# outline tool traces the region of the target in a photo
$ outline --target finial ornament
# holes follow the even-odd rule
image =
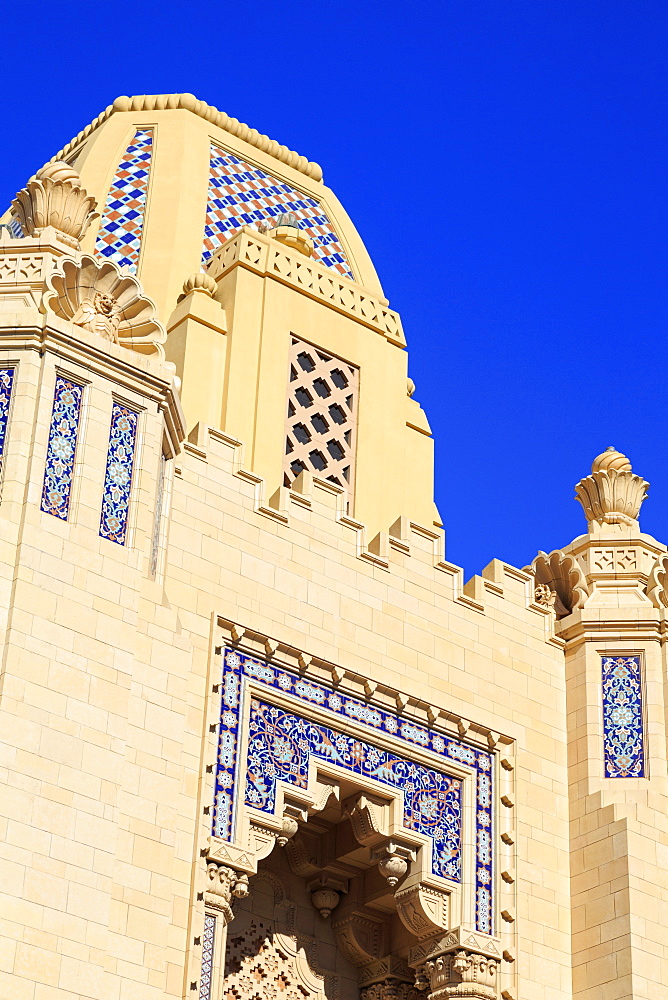
[[[591,532],[596,532],[604,525],[636,526],[641,505],[645,498],[649,484],[641,477],[633,473],[631,464],[626,456],[611,446],[596,457],[592,465],[592,472],[575,486],[576,497],[582,506]]]
[[[58,233],[61,240],[75,249],[79,249],[79,242],[93,220],[99,218],[99,213],[95,212],[97,201],[82,187],[79,175],[67,162],[55,161],[40,169],[17,194],[12,204],[12,212],[18,220],[24,233],[29,236],[39,236],[44,228],[53,227]]]
[[[155,305],[144,293],[138,279],[121,271],[113,262],[107,261],[101,263],[87,255],[82,255],[80,263],[66,257],[49,277],[42,301],[42,311],[50,310],[60,317],[108,341],[149,356],[164,358],[163,344],[166,340],[166,332],[155,316]]]

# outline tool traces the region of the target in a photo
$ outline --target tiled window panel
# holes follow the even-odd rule
[[[204,919],[204,930],[202,944],[202,961],[199,996],[199,1000],[211,1000],[215,937],[216,920],[215,916],[207,913]]]
[[[40,509],[62,520],[68,519],[78,431],[80,418],[83,387],[59,375],[56,380],[52,413],[48,442],[43,486]]]
[[[493,806],[494,796],[492,755],[412,722],[257,659],[226,648],[224,656],[218,758],[214,799],[213,834],[225,840],[234,840],[238,796],[249,806],[269,812],[273,809],[276,780],[283,780],[303,787],[309,757],[321,757],[355,773],[367,775],[386,784],[412,789],[405,797],[405,826],[427,834],[433,840],[432,871],[456,881],[461,881],[461,781],[448,773],[448,762],[456,761],[470,769],[476,783],[475,909],[477,930],[493,934]],[[251,702],[249,743],[244,770],[239,759],[239,719],[243,711],[247,685],[252,680],[256,689]],[[411,748],[417,746],[434,753],[439,764],[432,769],[411,760]],[[345,732],[348,719],[364,725],[369,731],[369,741],[354,740]],[[330,726],[308,720],[308,706],[317,706],[331,715]],[[382,748],[384,733],[402,741],[405,753],[399,755]],[[271,702],[272,689],[291,699],[296,711],[275,707]],[[265,690],[267,696],[259,699],[257,689]]]
[[[255,166],[249,164],[233,154],[211,145],[209,185],[202,258],[205,263],[231,233],[245,225],[253,225],[270,220],[283,213],[292,212],[299,221],[301,230],[310,237],[314,245],[313,259],[352,279],[353,274],[332,224],[318,201]]]
[[[605,778],[645,777],[645,765],[642,698],[641,656],[602,656],[603,723],[604,737],[604,756]]]
[[[4,455],[4,451],[8,426],[12,393],[14,378],[14,368],[5,368],[0,370],[0,461]]]
[[[130,496],[132,480],[138,419],[138,414],[115,401],[113,405],[107,461],[103,493],[100,532],[101,536],[124,546],[126,539]]]
[[[291,342],[288,397],[286,421],[286,441],[283,468],[285,485],[289,485],[305,469],[353,492],[354,480],[359,369],[294,337]]]
[[[108,259],[120,266],[126,266],[132,274],[136,272],[140,253],[152,152],[153,129],[138,129],[133,140],[127,148],[114,176],[106,201],[96,242],[95,250],[98,256]]]

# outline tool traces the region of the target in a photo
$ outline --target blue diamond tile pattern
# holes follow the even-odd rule
[[[604,754],[605,778],[645,777],[641,668],[640,656],[602,656],[602,667]]]
[[[318,201],[259,168],[244,161],[237,156],[212,144],[210,155],[210,168],[207,207],[202,255],[203,263],[207,262],[217,248],[236,230],[243,226],[269,222],[282,213],[291,212],[297,217],[301,230],[310,237],[314,245],[313,259],[318,263],[324,264],[346,277],[354,279],[351,268],[332,224]]]
[[[297,675],[228,648],[224,654],[217,770],[214,798],[213,835],[229,841],[234,839],[238,798],[242,796],[246,805],[268,813],[274,810],[277,780],[305,789],[310,759],[317,758],[404,791],[404,827],[426,834],[432,841],[432,872],[454,881],[462,881],[462,780],[447,771],[453,760],[468,767],[476,783],[475,905],[477,930],[493,933],[493,766],[492,755]],[[439,766],[429,767],[412,759],[412,747],[430,751]],[[247,750],[240,746],[240,720],[248,704],[250,719]],[[368,740],[350,736],[345,729],[350,720],[363,725],[368,731]],[[399,754],[383,745],[383,736],[400,740],[406,752]],[[271,702],[272,689],[291,701],[292,708],[279,707]],[[318,722],[308,716],[315,705],[320,710]],[[327,724],[320,718],[325,710],[331,721]]]
[[[202,942],[202,959],[199,1000],[210,1000],[211,996],[216,920],[215,916],[207,913],[204,919],[204,930]]]
[[[138,418],[138,414],[115,401],[112,408],[112,416],[101,512],[100,536],[124,546],[126,540],[130,494],[132,481]]]
[[[97,255],[129,269],[130,273],[136,273],[140,253],[153,145],[153,129],[138,129],[115,173],[106,201],[96,242],[95,250]]]
[[[14,368],[0,369],[0,457],[4,456],[4,451],[7,432],[14,379]]]
[[[56,381],[47,450],[43,487],[41,501],[41,510],[63,520],[68,519],[78,431],[80,418],[83,387],[59,375]]]

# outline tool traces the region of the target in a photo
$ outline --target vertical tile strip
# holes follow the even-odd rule
[[[605,778],[645,777],[641,671],[640,656],[602,656],[603,729]]]
[[[7,431],[15,370],[11,368],[0,369],[0,459],[4,457],[4,450]]]
[[[210,1000],[212,988],[213,964],[216,920],[215,916],[207,913],[204,919],[204,929],[202,945],[202,963],[199,996],[199,1000]]]
[[[131,273],[136,273],[140,253],[151,164],[153,141],[153,129],[138,129],[116,171],[107,197],[95,246],[96,254],[128,268]]]
[[[40,509],[62,520],[68,520],[72,481],[83,390],[81,386],[59,375],[56,380],[52,413],[47,449],[45,470]]]
[[[105,479],[104,483],[100,529],[100,535],[123,546],[126,540],[129,504],[134,461],[138,414],[119,403],[113,403]]]

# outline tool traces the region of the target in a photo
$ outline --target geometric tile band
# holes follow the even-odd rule
[[[206,913],[204,920],[204,930],[202,944],[202,963],[199,996],[199,1000],[211,1000],[211,996],[216,919],[213,915]]]
[[[109,442],[99,535],[121,545],[125,544],[126,537],[130,494],[132,479],[138,418],[138,414],[118,403],[113,403]]]
[[[228,238],[229,233],[245,225],[257,224],[287,212],[294,213],[300,224],[300,229],[310,237],[314,245],[313,256],[314,262],[324,264],[349,278],[354,278],[334,228],[318,201],[275,177],[212,144],[210,154],[209,186],[202,255],[202,263],[206,262],[220,245]]]
[[[56,380],[53,407],[47,449],[41,504],[41,510],[64,520],[68,519],[71,489],[83,391],[83,387],[58,375]]]
[[[2,368],[0,371],[0,457],[4,456],[4,451],[9,417],[11,400],[15,370],[12,368]]]
[[[494,859],[493,814],[493,756],[428,728],[280,668],[228,648],[224,651],[217,768],[214,794],[213,835],[234,842],[238,801],[245,800],[250,806],[267,811],[272,810],[277,779],[296,784],[304,780],[305,757],[312,754],[334,760],[339,766],[371,776],[377,780],[404,788],[408,826],[433,838],[432,871],[456,881],[461,879],[461,841],[454,817],[461,811],[459,780],[448,774],[448,763],[454,761],[469,767],[476,786],[475,908],[477,929],[491,935],[493,926],[493,869]],[[251,703],[251,730],[246,760],[240,760],[240,719],[250,695],[247,683],[252,680],[255,689]],[[411,751],[416,745],[434,754],[439,763],[433,770],[411,759]],[[344,735],[348,719],[367,728],[369,742]],[[271,705],[271,690],[288,697],[295,705],[295,713]],[[331,726],[309,721],[308,711],[313,705],[331,715]],[[404,753],[400,755],[383,747],[383,735],[402,742]],[[259,688],[266,694],[260,701]]]
[[[107,197],[95,246],[96,254],[121,266],[127,266],[130,273],[136,273],[140,252],[152,151],[153,129],[139,129],[127,149],[116,171]]]
[[[641,671],[640,656],[622,657],[602,656],[603,721],[605,778],[641,777],[645,776]]]

